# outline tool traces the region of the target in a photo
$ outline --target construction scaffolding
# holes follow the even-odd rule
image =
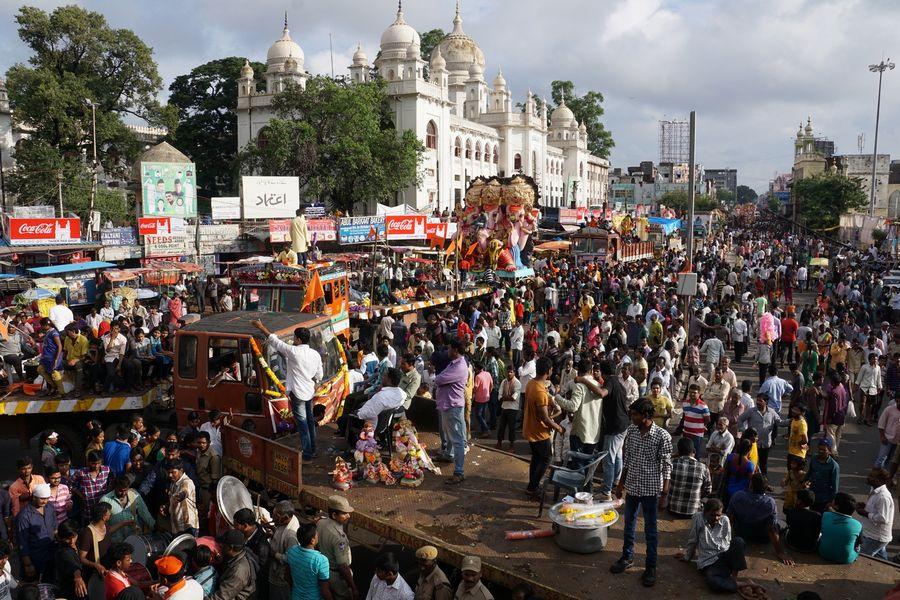
[[[673,119],[675,120],[659,120],[659,163],[687,164],[689,160],[690,136],[690,125],[688,120]]]

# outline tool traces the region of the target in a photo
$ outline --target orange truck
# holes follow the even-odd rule
[[[321,354],[323,365],[323,379],[316,390],[314,411],[320,424],[332,422],[340,415],[345,397],[349,392],[349,374],[345,351],[330,315],[290,312],[235,311],[214,314],[184,327],[177,332],[173,376],[176,418],[179,427],[184,426],[191,411],[205,412],[215,408],[230,416],[230,425],[223,428],[224,463],[227,469],[288,495],[296,495],[301,485],[299,451],[278,441],[289,433],[290,405],[280,385],[285,379],[284,359],[268,347],[263,336],[250,322],[258,319],[273,333],[287,343],[292,343],[294,329],[304,327],[311,331],[310,346]]]

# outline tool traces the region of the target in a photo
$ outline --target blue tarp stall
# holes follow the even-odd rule
[[[682,228],[682,219],[676,219],[657,217],[648,217],[648,224],[659,226],[664,235],[672,235]]]
[[[86,262],[65,264],[43,267],[38,267],[27,269],[32,273],[41,276],[60,276],[67,284],[67,301],[69,305],[81,305],[92,304],[96,298],[96,271],[116,267],[116,264],[100,261],[88,261]]]

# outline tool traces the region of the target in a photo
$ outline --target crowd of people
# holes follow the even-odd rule
[[[610,571],[621,574],[632,565],[638,514],[643,515],[647,554],[642,580],[649,587],[656,582],[658,518],[691,519],[690,533],[680,557],[696,561],[713,591],[736,591],[746,543],[770,543],[778,560],[792,565],[794,552],[816,552],[833,562],[850,563],[861,553],[886,559],[892,536],[894,505],[889,489],[900,460],[900,410],[897,405],[900,383],[900,288],[885,286],[881,279],[890,267],[886,257],[873,248],[860,252],[768,222],[725,229],[703,241],[692,265],[698,276],[697,292],[688,306],[674,291],[685,261],[683,253],[668,250],[661,259],[603,266],[574,265],[571,257],[537,258],[534,279],[498,288],[492,296],[428,314],[427,321],[406,329],[387,316],[359,349],[358,365],[366,417],[408,407],[413,393],[399,382],[414,371],[420,383],[419,395],[433,396],[441,423],[441,450],[435,461],[453,464],[452,486],[465,481],[466,454],[474,438],[493,438],[496,447],[517,450],[517,435],[527,442],[531,459],[525,495],[539,500],[551,462],[578,467],[569,452],[604,453],[597,496],[602,501],[624,496],[624,550]],[[854,417],[862,427],[877,425],[880,442],[868,480],[873,492],[859,503],[841,488],[839,454],[844,423]],[[769,481],[769,463],[780,432],[788,438],[785,477]],[[739,379],[732,366],[754,363],[754,376]]]

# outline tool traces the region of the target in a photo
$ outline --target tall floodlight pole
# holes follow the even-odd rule
[[[88,216],[87,240],[93,240],[94,211],[98,182],[98,176],[97,172],[98,168],[97,149],[96,116],[96,105],[91,99],[85,99],[86,104],[91,107],[92,117],[92,141],[93,149],[92,172],[92,183]]]
[[[876,118],[871,181],[869,215],[874,217],[875,211],[875,198],[876,176],[877,154],[878,135],[880,116],[880,105],[883,74],[886,70],[893,70],[895,65],[890,59],[886,59],[877,64],[873,64],[868,67],[871,72],[879,74],[877,99]]]

